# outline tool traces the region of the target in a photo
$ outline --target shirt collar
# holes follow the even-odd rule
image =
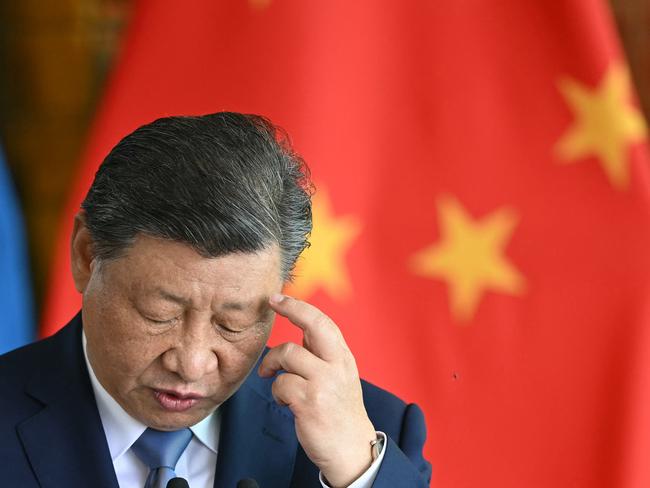
[[[142,434],[146,430],[147,426],[129,415],[105,389],[98,380],[88,359],[87,350],[87,340],[84,332],[82,332],[82,343],[85,360],[110,453],[113,461],[123,455]],[[218,445],[220,426],[220,415],[218,409],[198,423],[190,427],[195,437],[204,445],[216,454],[218,450]]]

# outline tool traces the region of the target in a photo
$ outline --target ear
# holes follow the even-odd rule
[[[89,231],[85,223],[85,212],[81,211],[75,215],[71,241],[71,269],[74,283],[78,292],[83,293],[92,274],[93,269],[96,264],[93,253],[92,239]]]

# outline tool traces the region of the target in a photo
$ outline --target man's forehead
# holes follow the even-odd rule
[[[146,236],[141,236],[127,252],[113,261],[116,265],[110,273],[116,284],[124,288],[135,299],[151,298],[160,299],[184,306],[204,308],[209,305],[211,309],[233,312],[256,310],[265,305],[270,295],[282,285],[279,250],[276,245],[251,253],[238,252],[216,257],[204,257],[188,244]]]
[[[132,259],[142,259],[146,260],[159,259],[180,259],[184,261],[190,261],[208,263],[219,261],[224,262],[234,260],[240,262],[256,263],[261,264],[266,261],[270,265],[280,264],[281,258],[281,252],[278,243],[272,242],[257,250],[251,251],[234,251],[212,256],[190,243],[144,234],[137,234],[130,245],[126,247],[114,258],[108,260],[108,262]]]

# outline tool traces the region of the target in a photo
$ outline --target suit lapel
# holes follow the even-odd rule
[[[78,315],[65,329],[52,339],[52,358],[47,358],[52,367],[34,377],[27,388],[27,393],[44,404],[43,409],[19,425],[17,430],[23,446],[41,486],[47,488],[66,486],[75,487],[119,488],[83,357],[81,342],[81,321]]]
[[[222,419],[217,466],[215,476],[215,488],[226,487],[234,487],[238,481],[244,478],[254,478],[260,486],[290,486],[297,447],[293,417],[288,408],[277,405],[270,394],[271,381],[258,378],[255,367],[245,383],[229,400],[222,405]]]

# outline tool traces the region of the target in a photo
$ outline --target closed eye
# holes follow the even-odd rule
[[[161,324],[169,324],[177,320],[177,318],[175,318],[167,320],[159,320],[148,318],[148,320],[154,323]]]
[[[246,328],[241,330],[235,329],[233,329],[222,324],[218,324],[219,329],[229,334],[235,334],[233,335],[239,334],[246,331],[247,330]]]
[[[146,315],[142,315],[146,320],[152,323],[160,325],[170,325],[174,323],[180,319],[180,316],[169,318],[171,319],[160,319],[151,317]]]

